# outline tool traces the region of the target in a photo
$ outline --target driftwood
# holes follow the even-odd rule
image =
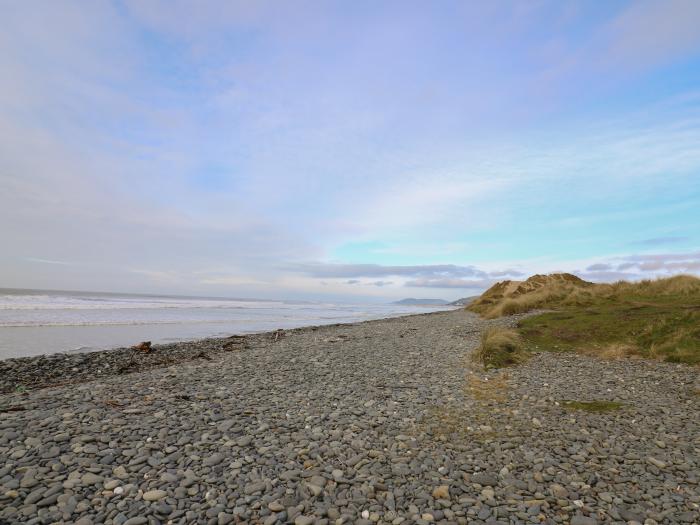
[[[149,353],[152,351],[151,342],[152,341],[143,341],[131,347],[134,351],[135,350],[141,351],[145,353]]]
[[[140,353],[150,353],[154,350],[151,345],[151,341],[144,341],[130,347],[131,352],[130,353],[128,362],[118,368],[117,373],[122,374],[130,370],[135,363],[134,361],[137,354]]]

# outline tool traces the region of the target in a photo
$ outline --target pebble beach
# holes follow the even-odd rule
[[[580,355],[543,352],[514,368],[485,372],[471,364],[469,357],[485,327],[517,323],[517,316],[487,321],[461,309],[351,324],[323,326],[159,346],[149,355],[124,349],[0,361],[0,522],[4,524],[227,524],[231,523],[316,525],[337,524],[550,524],[593,525],[601,523],[636,525],[700,523],[700,384],[697,367],[636,359],[605,361]],[[617,408],[603,412],[580,410],[570,402],[611,401]]]

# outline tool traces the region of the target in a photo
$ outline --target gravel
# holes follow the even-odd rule
[[[486,372],[471,368],[468,357],[485,326],[515,323],[516,318],[485,322],[461,310],[354,324],[318,327],[157,347],[153,354],[138,355],[136,364],[119,373],[113,371],[124,364],[126,350],[59,357],[3,361],[0,403],[0,523],[211,524],[244,523],[325,525],[330,523],[387,524],[464,523],[663,524],[700,522],[700,419],[697,412],[699,383],[696,367],[637,360],[606,362],[571,354],[540,353],[516,368]],[[564,400],[621,402],[621,409],[600,413],[569,409]],[[90,373],[108,361],[110,373]]]

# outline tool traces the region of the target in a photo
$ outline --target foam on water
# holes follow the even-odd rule
[[[129,345],[144,339],[160,342],[193,339],[212,336],[221,336],[311,325],[350,322],[445,309],[440,307],[423,307],[383,304],[349,304],[267,301],[235,299],[144,296],[71,292],[56,292],[0,289],[0,358],[66,351],[85,351]]]

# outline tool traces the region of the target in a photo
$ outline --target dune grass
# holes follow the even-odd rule
[[[505,293],[497,290],[475,307],[485,318],[538,309],[547,309],[552,311],[521,320],[518,328],[526,350],[574,351],[611,359],[615,359],[634,355],[674,362],[693,364],[700,364],[700,279],[690,276],[682,276],[631,283],[595,284],[575,279],[556,278],[547,283],[546,276],[534,276],[540,278],[540,282],[519,288],[511,283]]]
[[[472,355],[472,359],[486,368],[500,368],[518,363],[522,361],[524,357],[524,349],[523,342],[517,331],[500,327],[495,327],[487,330],[482,334],[480,346],[476,349]]]

